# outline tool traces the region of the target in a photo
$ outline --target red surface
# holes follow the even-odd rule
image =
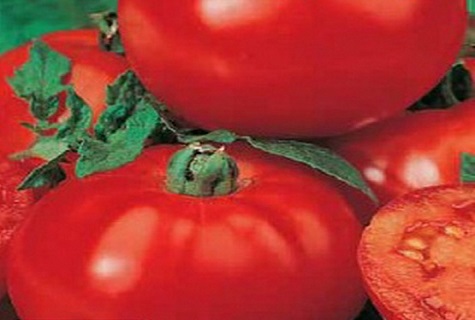
[[[164,170],[170,154],[178,148],[165,146],[149,150],[137,161],[112,173],[97,175],[68,183],[46,195],[37,205],[32,215],[13,243],[9,268],[9,289],[20,316],[24,319],[74,319],[235,320],[252,319],[295,320],[322,319],[354,319],[364,302],[364,296],[356,263],[356,248],[361,229],[345,201],[324,177],[301,165],[254,150],[237,146],[228,149],[236,159],[241,170],[239,190],[229,196],[200,198],[170,194],[164,188]]]

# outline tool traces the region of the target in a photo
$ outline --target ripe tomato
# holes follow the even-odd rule
[[[439,186],[418,190],[391,202],[377,213],[363,235],[358,252],[358,259],[370,297],[386,320],[418,320],[475,319],[475,308],[473,302],[475,291],[475,237],[475,186]]]
[[[17,228],[23,221],[30,207],[40,196],[42,192],[29,190],[22,191],[18,191],[17,187],[33,167],[33,163],[21,162],[15,162],[2,159],[0,162],[0,298],[5,293],[6,261],[6,252],[11,238]]]
[[[333,135],[391,115],[408,107],[437,83],[455,60],[463,41],[466,24],[466,2],[462,0],[417,0],[408,1],[390,0],[326,0],[312,1],[290,0],[191,0],[177,1],[159,0],[153,1],[119,0],[119,19],[124,45],[131,65],[152,92],[164,100],[172,111],[198,126],[207,129],[229,129],[242,134],[281,137],[311,137]]]
[[[349,134],[329,140],[328,145],[356,166],[362,173],[378,197],[382,204],[411,190],[434,185],[454,183],[459,182],[460,166],[460,156],[462,152],[475,153],[475,145],[473,141],[475,134],[475,100],[472,99],[446,110],[428,110],[415,113],[409,113],[371,125]],[[348,191],[354,202],[359,207],[358,211],[363,221],[367,221],[374,212],[363,197],[352,191]]]
[[[21,319],[92,319],[216,320],[271,319],[275,320],[352,319],[365,302],[356,261],[356,250],[361,228],[344,200],[323,176],[304,166],[239,145],[229,146],[229,153],[234,156],[240,169],[237,191],[229,195],[199,198],[171,193],[164,186],[166,165],[177,146],[163,146],[148,150],[135,162],[113,172],[94,175],[83,180],[71,181],[47,194],[34,208],[31,217],[16,236],[10,254],[8,283],[13,302]]]
[[[117,76],[126,70],[128,65],[123,58],[111,53],[103,52],[99,49],[97,32],[93,30],[77,30],[52,33],[41,38],[55,50],[68,57],[72,62],[72,70],[70,79],[78,94],[91,106],[96,117],[105,105],[106,86],[114,81]],[[28,59],[30,44],[28,44],[8,52],[0,57],[0,124],[0,136],[2,140],[0,147],[0,155],[5,155],[25,150],[34,142],[35,136],[31,131],[19,124],[25,122],[34,122],[26,102],[17,97],[7,82],[7,78],[12,77],[15,70],[22,66]]]

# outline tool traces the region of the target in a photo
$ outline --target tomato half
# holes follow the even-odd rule
[[[418,190],[391,202],[377,213],[363,234],[358,253],[359,262],[371,300],[387,320],[420,320],[475,319],[475,308],[473,301],[475,294],[475,186],[441,186]]]
[[[177,150],[178,146],[162,146],[146,151],[136,162],[109,173],[98,174],[82,180],[71,181],[49,193],[38,202],[28,220],[15,238],[10,253],[8,283],[13,302],[21,319],[92,319],[216,320],[271,319],[276,320],[353,319],[365,301],[356,261],[356,250],[361,228],[344,200],[323,176],[304,166],[242,146],[233,146],[227,149],[236,160],[240,170],[237,191],[229,195],[199,198],[171,193],[164,188],[165,170],[171,154]]]
[[[429,186],[459,182],[461,158],[461,153],[475,153],[475,145],[473,141],[475,134],[475,100],[472,99],[446,110],[428,110],[415,113],[409,113],[371,125],[349,134],[329,140],[328,145],[356,166],[362,173],[380,200],[382,204],[411,190]],[[363,220],[367,221],[374,212],[368,201],[353,191],[348,191],[355,205],[359,206],[358,210]]]
[[[121,73],[126,71],[128,65],[124,59],[114,54],[101,51],[99,47],[97,30],[77,30],[75,31],[62,31],[46,35],[41,39],[55,50],[69,58],[72,62],[72,71],[69,77],[77,92],[91,107],[96,118],[105,105],[106,86],[114,81]],[[20,124],[26,122],[34,122],[27,103],[16,96],[6,79],[12,77],[15,71],[28,61],[30,44],[9,51],[0,57],[0,124],[0,135],[1,139],[0,148],[0,155],[6,155],[27,149],[35,141],[35,135]]]
[[[119,19],[124,45],[132,66],[151,91],[165,102],[173,112],[198,126],[207,129],[228,129],[243,134],[279,137],[310,137],[334,135],[389,116],[408,107],[435,85],[454,62],[463,41],[466,24],[466,2],[462,0],[417,0],[408,1],[390,0],[326,0],[312,1],[290,0],[189,0],[177,1],[159,0],[153,1],[119,0]]]
[[[7,261],[6,254],[11,238],[18,227],[23,221],[33,203],[35,203],[42,193],[41,191],[26,190],[18,192],[17,187],[33,167],[33,163],[21,162],[14,162],[3,159],[0,162],[0,298],[5,292],[6,265]]]

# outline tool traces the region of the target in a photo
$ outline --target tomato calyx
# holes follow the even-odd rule
[[[416,111],[428,109],[445,109],[462,102],[472,97],[473,97],[473,80],[469,70],[464,65],[462,61],[458,63],[454,64],[437,86],[409,108],[410,111]]]
[[[237,188],[237,179],[239,174],[239,170],[234,160],[224,151],[224,147],[219,148],[209,145],[192,144],[187,147],[175,153],[169,163],[167,171],[167,189],[171,192],[179,194],[200,197],[223,196],[233,193]]]
[[[100,13],[91,14],[90,16],[94,24],[96,25],[100,32],[99,39],[99,44],[100,48],[104,50],[109,52],[113,52],[120,55],[125,55],[124,49],[122,43],[118,23],[118,17],[116,12],[102,12]]]

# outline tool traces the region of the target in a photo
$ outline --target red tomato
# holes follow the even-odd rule
[[[72,181],[47,194],[35,207],[31,217],[15,238],[10,254],[8,283],[13,302],[22,319],[90,319],[219,320],[268,319],[278,320],[339,319],[353,319],[364,302],[356,260],[356,250],[361,228],[344,200],[323,176],[304,166],[242,146],[231,146],[229,150],[240,168],[239,189],[230,195],[200,198],[169,193],[164,186],[165,169],[171,154],[177,150],[177,146],[163,146],[148,150],[135,162],[111,173],[98,174],[82,180]]]
[[[54,49],[72,60],[72,70],[70,79],[77,92],[92,108],[96,118],[105,105],[106,86],[114,81],[117,76],[126,71],[128,65],[124,59],[114,54],[100,51],[98,43],[98,35],[96,30],[78,30],[52,33],[41,38]],[[29,59],[29,44],[8,52],[0,57],[0,124],[0,136],[2,140],[0,147],[0,155],[15,153],[27,149],[34,141],[35,135],[30,131],[19,124],[23,122],[34,122],[26,102],[17,97],[7,82],[7,78],[12,77],[15,71]]]
[[[371,125],[360,130],[329,141],[330,147],[347,159],[359,169],[383,204],[394,198],[411,190],[429,186],[459,182],[460,166],[460,156],[462,152],[475,153],[474,139],[475,135],[475,100],[472,99],[446,110],[429,110],[412,113]],[[368,206],[369,202],[355,192],[349,191],[354,203],[359,207],[358,211],[362,220],[367,221],[374,211]]]
[[[17,187],[32,168],[32,164],[23,162],[14,162],[3,159],[0,162],[0,298],[5,292],[6,255],[6,251],[11,238],[16,229],[23,221],[31,206],[39,197],[42,192],[29,190],[23,191],[18,191]]]
[[[408,107],[437,83],[455,60],[463,41],[466,24],[466,1],[462,0],[417,0],[406,1],[394,0],[325,0],[313,1],[291,0],[191,0],[177,1],[159,0],[153,1],[119,0],[119,19],[124,45],[131,65],[151,91],[165,102],[173,112],[198,126],[207,129],[229,129],[242,134],[281,137],[310,137],[334,135],[394,114]]]
[[[475,294],[475,199],[475,186],[439,186],[416,191],[392,202],[378,212],[363,235],[358,252],[358,259],[370,297],[386,320],[420,320],[475,319],[475,308],[473,301]]]

